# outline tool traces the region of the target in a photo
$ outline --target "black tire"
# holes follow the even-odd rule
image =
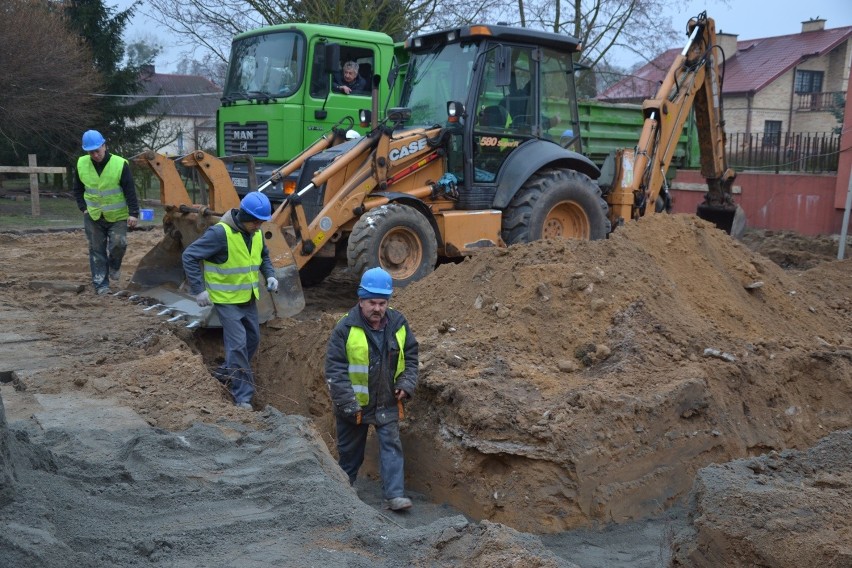
[[[299,271],[300,282],[303,287],[311,287],[320,284],[323,280],[329,276],[335,267],[337,261],[336,257],[314,257],[305,264]]]
[[[503,217],[502,236],[506,244],[526,243],[541,239],[566,238],[593,240],[605,238],[611,230],[608,215],[608,206],[602,197],[600,188],[586,175],[572,170],[548,169],[538,172],[529,179],[513,198]]]
[[[350,271],[359,277],[367,269],[378,266],[389,272],[393,278],[395,287],[403,287],[426,276],[433,271],[437,260],[437,242],[434,230],[426,217],[414,208],[396,203],[390,203],[366,212],[356,223],[348,239],[347,258]]]

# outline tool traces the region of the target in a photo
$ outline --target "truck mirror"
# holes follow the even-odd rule
[[[495,85],[498,87],[510,86],[511,82],[511,59],[512,51],[509,46],[501,45],[497,47],[495,55]]]
[[[325,47],[324,57],[325,73],[329,74],[337,71],[337,66],[339,65],[340,57],[340,45],[336,43],[327,43]]]

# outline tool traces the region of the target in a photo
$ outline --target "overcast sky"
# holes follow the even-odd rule
[[[742,40],[799,33],[801,29],[801,22],[818,17],[826,20],[826,28],[852,26],[852,0],[730,0],[726,5],[718,0],[687,0],[678,2],[674,0],[667,14],[676,29],[684,29],[688,19],[704,10],[716,23],[717,30],[735,34]],[[174,70],[180,58],[180,52],[170,44],[169,36],[161,32],[163,30],[142,14],[145,8],[137,9],[137,15],[125,33],[125,41],[130,42],[140,39],[154,39],[164,46],[164,51],[156,62],[158,72],[169,72]],[[105,5],[126,9],[133,0],[105,0]],[[617,63],[628,67],[639,58],[622,56]]]
[[[707,10],[707,15],[715,20],[717,30],[739,35],[739,39],[751,39],[800,33],[802,22],[814,18],[826,19],[826,28],[844,27],[852,25],[852,1],[848,0],[731,0],[727,6],[718,1],[698,0],[686,0],[671,9],[670,15],[676,27],[681,21],[684,28],[688,18]]]

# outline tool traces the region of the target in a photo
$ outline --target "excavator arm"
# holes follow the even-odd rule
[[[645,215],[649,207],[658,212],[667,209],[666,199],[660,196],[665,187],[666,178],[680,135],[691,110],[695,112],[701,158],[701,172],[709,187],[704,200],[698,209],[698,216],[713,222],[720,228],[736,236],[744,230],[745,220],[741,209],[732,200],[732,184],[737,174],[727,166],[725,152],[726,138],[721,100],[723,76],[719,61],[722,52],[717,47],[714,21],[703,12],[698,17],[691,19],[688,25],[689,41],[671,65],[655,97],[643,102],[644,126],[635,150],[620,150],[616,157],[616,177],[609,200],[611,220],[615,223]]]

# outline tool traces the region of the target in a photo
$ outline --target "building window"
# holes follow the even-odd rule
[[[823,72],[819,71],[807,71],[799,70],[796,72],[795,85],[795,91],[797,94],[806,93],[818,93],[822,91]]]
[[[780,144],[782,124],[782,121],[768,120],[764,124],[764,145],[769,146],[777,146]]]

